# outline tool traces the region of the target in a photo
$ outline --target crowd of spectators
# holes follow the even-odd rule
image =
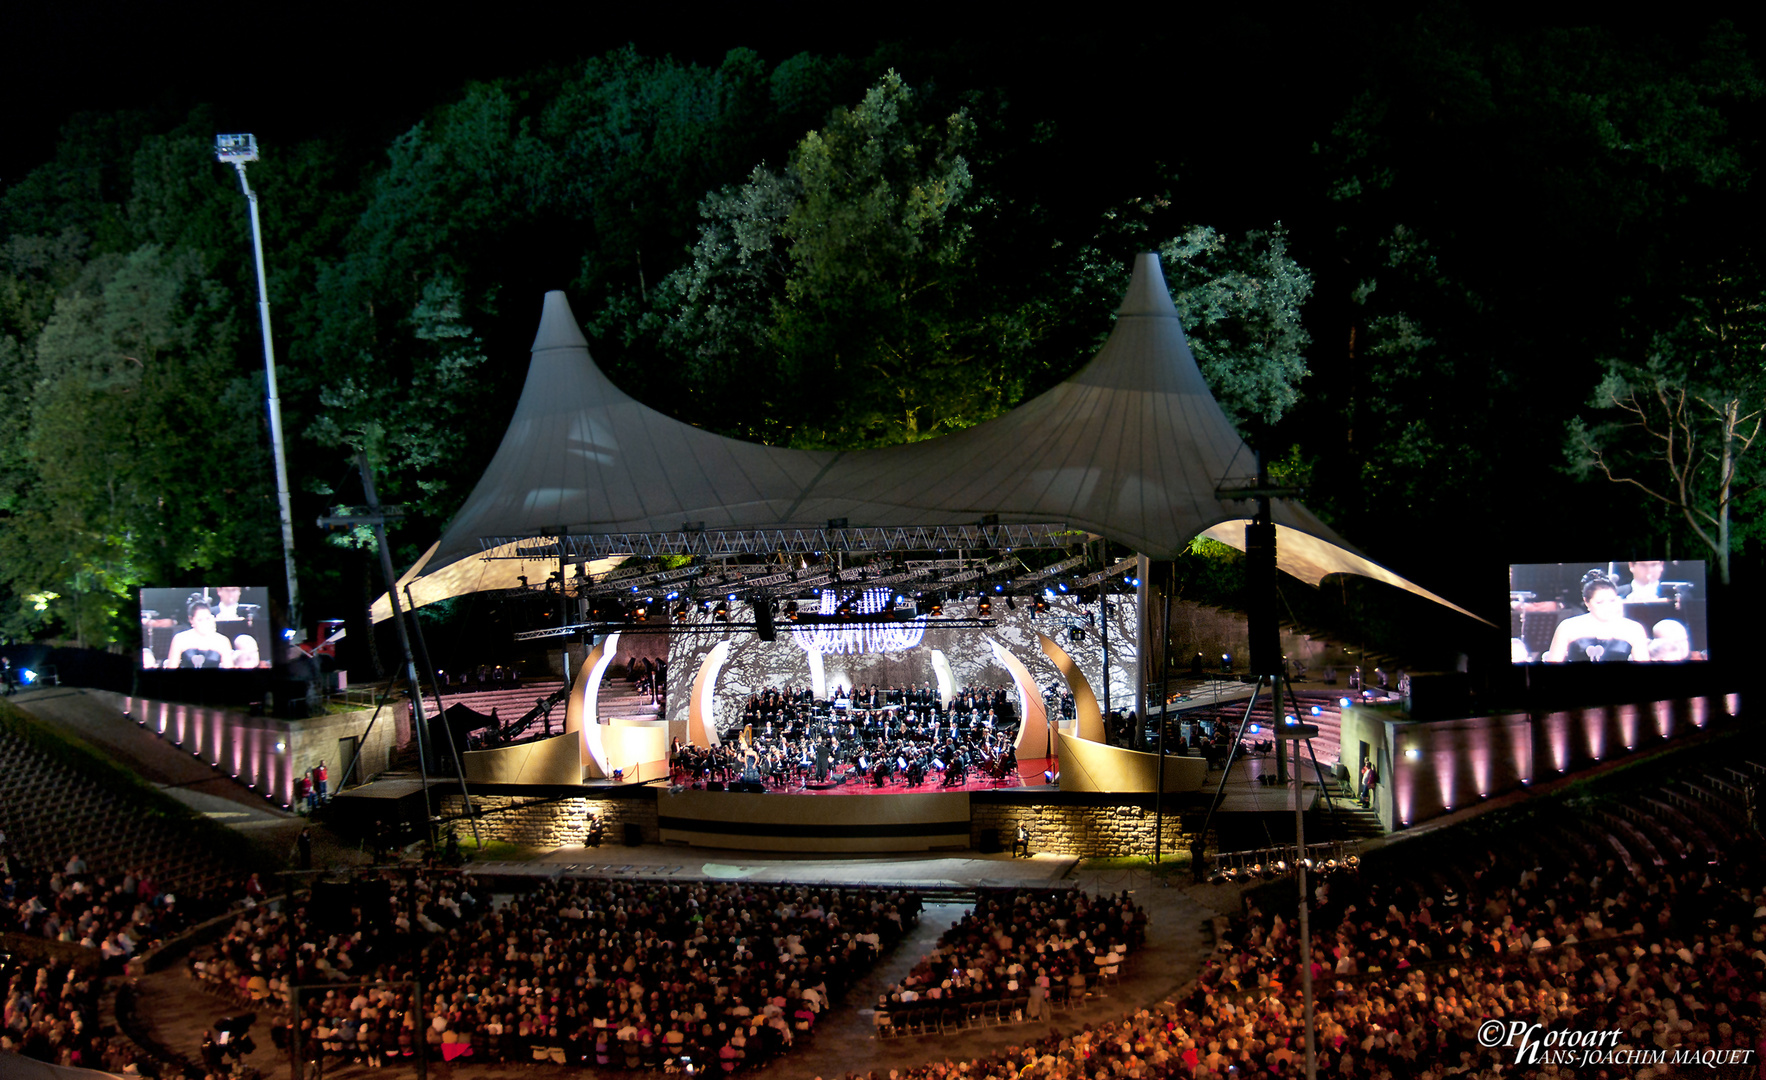
[[[221,909],[206,896],[187,903],[145,867],[107,875],[90,872],[84,858],[74,853],[61,868],[30,868],[0,840],[0,933],[13,933],[79,946],[95,952],[105,973],[119,973],[131,957],[190,924],[192,917]]]
[[[1146,914],[1127,895],[1091,897],[1076,889],[1019,889],[982,892],[975,907],[949,928],[930,952],[879,1001],[876,1024],[886,1029],[900,1010],[922,1003],[953,1007],[971,1003],[1025,998],[1023,1008],[1029,1019],[1045,1018],[1051,996],[1086,992],[1101,979],[1115,977],[1122,962],[1145,940]]]
[[[1717,866],[1686,858],[1661,866],[1624,867],[1617,860],[1548,870],[1485,852],[1474,858],[1468,882],[1375,873],[1340,873],[1316,882],[1313,962],[1319,1076],[1338,1078],[1453,1077],[1575,1076],[1612,1080],[1670,1075],[1675,1057],[1760,1068],[1766,961],[1766,873],[1746,860]],[[1067,1035],[1058,1034],[968,1062],[943,1061],[891,1074],[892,1080],[947,1080],[952,1077],[1047,1080],[1176,1077],[1222,1080],[1303,1075],[1304,1046],[1295,931],[1288,916],[1248,903],[1244,918],[1184,999]],[[1548,1031],[1606,1032],[1617,1058],[1590,1066],[1518,1062],[1510,1025],[1536,1025],[1535,1043]],[[1497,1046],[1480,1037],[1480,1026],[1494,1020],[1505,1025]]]
[[[131,1047],[123,1040],[105,1037],[101,1032],[99,1005],[104,983],[93,965],[77,965],[44,957],[33,958],[5,954],[0,970],[6,973],[4,1005],[0,1010],[0,1055],[15,1053],[58,1065],[128,1073],[137,1071]],[[7,1072],[0,1056],[0,1076]]]
[[[823,1011],[913,925],[921,908],[915,895],[895,890],[778,888],[740,883],[645,883],[595,880],[546,883],[497,907],[481,884],[461,875],[388,874],[384,892],[330,930],[303,904],[281,913],[262,909],[244,913],[210,955],[193,961],[192,971],[216,989],[255,1004],[284,1008],[290,983],[422,980],[424,999],[416,1004],[402,985],[364,993],[353,989],[303,996],[298,1021],[304,1043],[333,1056],[373,1062],[415,1054],[418,1039],[443,1060],[534,1061],[631,1067],[696,1065],[730,1072],[770,1060],[812,1032]],[[292,1033],[281,1029],[272,1036],[283,1045]]]
[[[107,978],[122,974],[130,960],[177,933],[214,907],[206,898],[186,902],[142,868],[109,875],[93,873],[77,853],[58,868],[31,868],[9,847],[0,833],[0,933],[21,935],[14,950],[0,949],[0,979],[6,992],[0,1013],[0,1053],[17,1053],[54,1064],[124,1073],[137,1072],[136,1050],[127,1039],[102,1035],[98,1009]]]

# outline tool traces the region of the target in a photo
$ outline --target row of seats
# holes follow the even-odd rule
[[[191,842],[188,827],[179,820],[141,812],[145,796],[119,790],[66,763],[49,758],[24,739],[0,729],[0,774],[7,778],[8,797],[0,801],[0,823],[13,850],[28,864],[59,869],[74,855],[80,855],[94,874],[113,874],[137,867],[148,868],[159,881],[185,893],[204,892],[231,879],[223,859]]]

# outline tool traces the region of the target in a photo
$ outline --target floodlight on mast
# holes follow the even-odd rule
[[[293,522],[267,293],[258,198],[247,180],[246,165],[259,157],[255,136],[251,134],[220,134],[216,136],[215,151],[217,160],[236,169],[249,206],[258,293],[258,304],[265,362],[267,403],[281,519],[282,541],[288,599],[287,624],[292,633],[291,641],[298,642],[305,639],[293,547]]]

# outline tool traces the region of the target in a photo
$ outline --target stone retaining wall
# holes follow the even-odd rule
[[[655,799],[647,795],[638,798],[576,797],[546,801],[520,797],[493,795],[474,795],[474,802],[481,810],[478,828],[484,837],[526,845],[553,847],[582,845],[586,815],[592,811],[599,815],[605,827],[603,845],[617,845],[624,841],[626,822],[637,823],[645,843],[656,843],[659,839]],[[460,795],[442,796],[441,815],[456,816],[462,809]]]
[[[1082,857],[1106,857],[1151,854],[1156,818],[1151,810],[1137,805],[1073,806],[976,802],[971,807],[970,844],[979,850],[984,830],[993,829],[1003,850],[1009,849],[1020,820],[1030,828],[1033,851]],[[626,822],[636,822],[645,843],[660,842],[655,798],[647,793],[638,797],[574,797],[545,801],[518,796],[474,795],[474,800],[483,813],[478,826],[485,837],[526,845],[553,847],[581,845],[586,814],[593,809],[605,823],[604,845],[623,843]],[[1164,812],[1162,854],[1187,853],[1197,822],[1186,823],[1177,809]],[[460,795],[443,795],[439,812],[450,817],[460,812]]]
[[[971,809],[971,845],[980,848],[983,830],[995,829],[999,843],[1008,851],[1021,821],[1030,829],[1032,851],[1091,858],[1151,854],[1154,844],[1156,816],[1152,811],[1136,805],[1108,806],[1070,806],[1031,804],[996,804],[976,803]],[[1169,810],[1163,813],[1162,853],[1173,854],[1188,852],[1195,825],[1186,833],[1180,812]]]

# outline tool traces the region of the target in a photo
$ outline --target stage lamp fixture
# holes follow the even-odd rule
[[[980,617],[987,617],[991,615],[991,602],[988,597],[984,596],[977,602],[977,615]]]
[[[784,610],[790,622],[795,622],[799,621],[799,607],[797,601],[790,600],[785,603]]]
[[[719,601],[716,605],[713,611],[713,616],[717,621],[729,622],[729,608],[727,603],[723,601]]]
[[[649,614],[647,605],[640,603],[633,608],[632,615],[632,621],[640,623],[647,622]]]
[[[1035,599],[1034,604],[1034,612],[1038,615],[1047,613],[1047,601],[1045,597],[1039,594]]]
[[[1316,716],[1322,715],[1322,707],[1316,704],[1311,706],[1310,711],[1311,715]]]
[[[931,601],[929,614],[933,616],[940,616],[943,614],[942,599],[935,594]]]
[[[1141,585],[1141,579],[1132,575],[1125,577],[1125,583],[1132,587],[1137,588]]]

